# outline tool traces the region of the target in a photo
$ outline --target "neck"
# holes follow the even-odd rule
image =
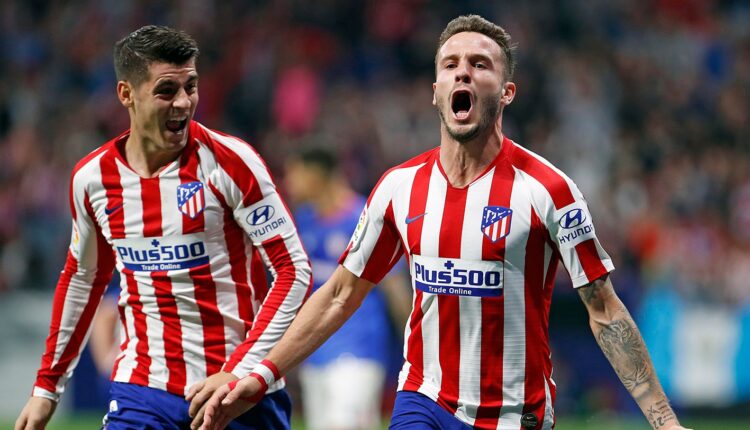
[[[337,214],[346,207],[353,195],[353,191],[347,186],[343,184],[338,180],[332,179],[329,186],[321,187],[321,191],[310,201],[318,214],[324,217],[328,217]]]
[[[159,148],[157,144],[150,140],[139,136],[133,127],[131,127],[131,133],[125,144],[125,156],[128,163],[131,168],[142,177],[149,178],[157,176],[161,171],[165,167],[178,158],[184,148],[182,147],[176,150],[172,150]]]
[[[497,156],[501,149],[503,137],[501,131],[501,123],[499,119],[495,125],[485,133],[480,134],[470,141],[461,143],[452,138],[443,124],[441,128],[440,162],[450,184],[455,187],[460,188],[467,186],[486,170],[489,165]]]

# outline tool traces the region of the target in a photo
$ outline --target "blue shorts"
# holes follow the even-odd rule
[[[189,429],[192,420],[188,414],[189,403],[183,397],[161,390],[132,384],[113,382],[110,391],[109,413],[105,416],[102,428],[106,430],[166,430]],[[290,430],[291,401],[287,391],[283,389],[265,396],[261,402],[229,424],[227,429],[236,430]]]
[[[464,423],[429,398],[422,394],[416,392],[404,391],[399,391],[396,397],[389,430],[472,430],[472,427]]]

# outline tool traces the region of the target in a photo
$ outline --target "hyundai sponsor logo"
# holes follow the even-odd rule
[[[250,236],[254,238],[260,238],[262,237],[283,225],[286,224],[286,217],[281,217],[274,220],[270,223],[266,224],[259,228],[249,232]]]
[[[254,210],[247,216],[246,220],[250,225],[257,226],[262,225],[266,223],[272,219],[275,214],[275,210],[273,206],[269,205],[265,205],[259,207]]]
[[[586,216],[584,212],[581,208],[576,208],[569,211],[562,216],[559,221],[560,226],[565,229],[572,229],[578,227],[586,221]]]

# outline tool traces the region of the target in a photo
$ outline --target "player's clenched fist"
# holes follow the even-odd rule
[[[256,378],[248,376],[237,381],[224,385],[215,391],[211,398],[207,401],[203,425],[199,428],[202,430],[216,430],[223,429],[235,418],[241,415],[254,406],[262,397],[265,391],[263,386]]]

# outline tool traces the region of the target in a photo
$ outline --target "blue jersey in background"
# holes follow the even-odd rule
[[[388,312],[387,302],[382,292],[376,286],[365,299],[361,306],[345,324],[308,358],[306,365],[323,366],[343,355],[352,355],[359,358],[374,360],[387,367],[393,356],[394,340],[394,332]],[[313,289],[317,290],[331,275],[338,265],[338,260],[345,249],[358,222],[361,211],[366,202],[365,198],[358,195],[350,201],[346,208],[336,215],[323,218],[308,204],[298,207],[294,215],[300,236],[310,258],[312,265],[314,284]]]

